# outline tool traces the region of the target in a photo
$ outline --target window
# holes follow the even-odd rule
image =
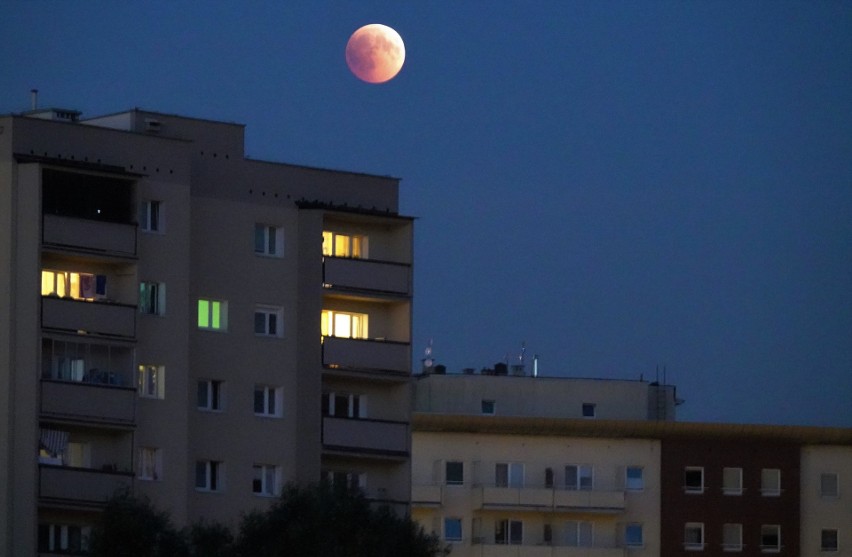
[[[765,496],[780,496],[781,492],[780,481],[780,469],[762,469],[761,476],[761,493]]]
[[[256,254],[280,257],[283,253],[283,229],[279,227],[259,223],[255,224],[254,245],[254,250]]]
[[[199,299],[198,304],[198,328],[204,330],[224,331],[227,330],[227,302],[204,299]]]
[[[593,467],[590,465],[567,465],[565,468],[565,488],[569,490],[593,490]]]
[[[504,520],[495,521],[495,544],[502,544],[521,545],[523,542],[523,525],[522,521],[514,520]]]
[[[331,336],[347,338],[357,338],[364,339],[368,338],[368,315],[366,314],[343,312],[328,310],[323,310],[321,318],[321,334],[324,336]]]
[[[63,463],[66,466],[80,468],[91,468],[91,444],[83,442],[68,442],[64,452]]]
[[[640,523],[630,523],[625,526],[624,535],[624,542],[627,547],[639,547],[644,545],[643,532],[643,525]]]
[[[138,449],[138,464],[137,477],[141,480],[158,480],[162,479],[162,450],[158,448],[142,447]]]
[[[202,410],[211,411],[221,411],[223,407],[222,400],[223,382],[214,380],[200,380],[197,384],[197,407]]]
[[[280,490],[281,476],[281,471],[280,467],[269,465],[259,465],[257,464],[253,466],[253,473],[252,492],[257,495],[267,496],[272,497],[277,496]]]
[[[140,313],[152,315],[165,315],[166,289],[165,284],[154,282],[141,282],[139,288],[139,309]]]
[[[722,545],[723,551],[742,551],[743,546],[742,543],[742,524],[736,523],[727,523],[723,525],[723,541]]]
[[[254,412],[256,416],[275,417],[281,417],[283,408],[283,389],[280,387],[275,387],[263,385],[256,385],[254,391]]]
[[[449,461],[445,463],[445,477],[446,485],[463,485],[464,481],[463,468],[463,462],[457,461]]]
[[[568,521],[565,525],[565,545],[572,547],[593,547],[593,523],[584,521]]]
[[[524,486],[524,465],[521,463],[497,463],[495,467],[495,487],[506,487],[519,488]]]
[[[106,299],[106,276],[67,271],[51,270],[42,270],[41,277],[41,295],[90,301]]]
[[[341,487],[346,487],[352,489],[366,489],[367,479],[366,474],[362,472],[344,471],[324,471],[323,474],[327,481],[334,486]]]
[[[323,255],[328,256],[362,258],[367,258],[368,238],[362,235],[344,235],[329,231],[323,231]]]
[[[554,472],[552,468],[548,467],[545,470],[545,488],[554,488]]]
[[[547,545],[552,545],[553,541],[552,524],[543,524],[543,542]]]
[[[162,202],[154,200],[145,200],[140,204],[139,219],[139,226],[141,230],[148,232],[162,232],[164,229],[164,223],[162,207]]]
[[[723,493],[726,495],[741,495],[743,491],[742,476],[742,468],[735,467],[731,468],[725,467],[727,468],[723,468]]]
[[[138,388],[139,396],[147,398],[153,398],[164,399],[164,377],[165,373],[164,366],[159,365],[138,365]]]
[[[596,404],[590,403],[582,403],[582,416],[586,418],[592,418],[596,417]]]
[[[223,490],[224,468],[223,463],[218,461],[203,460],[196,462],[196,473],[195,486],[198,491],[209,491],[214,492]]]
[[[455,541],[459,542],[462,541],[462,518],[444,518],[444,539],[447,541]]]
[[[89,549],[88,545],[88,541],[90,533],[90,527],[76,525],[58,524],[38,524],[38,552],[58,554],[70,554],[75,555],[88,553]]]
[[[685,524],[684,533],[684,548],[687,550],[704,550],[704,523],[688,523]]]
[[[835,552],[839,550],[838,535],[838,529],[821,529],[821,542],[820,549],[824,552]]]
[[[367,396],[363,395],[347,393],[330,392],[328,393],[323,393],[322,406],[322,414],[325,416],[331,416],[345,418],[367,418]]]
[[[643,468],[639,466],[628,466],[626,469],[626,479],[625,486],[627,490],[636,491],[640,491],[644,489],[644,485]]]
[[[820,495],[823,497],[835,498],[839,496],[839,487],[838,474],[834,473],[822,473],[820,476]]]
[[[777,552],[781,550],[780,531],[780,525],[761,525],[761,552]]]
[[[684,474],[684,488],[686,493],[703,493],[704,489],[704,472],[703,467],[686,467]]]
[[[259,336],[278,337],[282,337],[283,333],[283,308],[270,306],[256,306],[254,316],[254,333]]]
[[[481,413],[487,415],[494,415],[496,412],[496,402],[493,400],[487,400],[483,399],[481,402]]]

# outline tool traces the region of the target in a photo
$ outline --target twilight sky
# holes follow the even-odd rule
[[[415,360],[433,338],[435,358],[452,372],[516,358],[524,341],[528,361],[538,353],[541,374],[652,380],[659,365],[687,403],[678,410],[681,420],[852,426],[852,3],[845,1],[540,1],[329,2],[43,1],[7,0],[0,9],[0,113],[26,111],[31,87],[40,89],[40,105],[77,109],[90,117],[135,107],[246,124],[247,154],[253,158],[400,177],[402,213],[416,217]],[[406,64],[395,79],[381,86],[360,82],[346,68],[343,50],[352,31],[369,22],[396,28],[406,44]]]

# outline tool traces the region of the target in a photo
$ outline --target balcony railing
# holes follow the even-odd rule
[[[406,373],[410,373],[410,343],[400,342],[354,339],[328,336],[323,338],[322,362],[325,367],[372,371],[388,371]]]
[[[135,421],[136,395],[136,388],[81,382],[41,379],[41,415],[48,417],[66,418],[125,425],[133,425]]]
[[[486,557],[602,557],[624,557],[626,549],[613,547],[573,547],[543,544],[533,545],[512,545],[494,544],[490,542],[486,542],[477,545],[477,554]]]
[[[409,424],[405,422],[363,419],[323,417],[322,442],[325,449],[332,450],[337,450],[401,456],[407,456],[409,452]]]
[[[404,295],[409,296],[412,292],[411,265],[404,264],[349,258],[325,257],[323,268],[323,283],[332,286],[336,286],[354,289]]]
[[[136,307],[122,304],[98,302],[91,302],[47,296],[42,296],[42,327],[52,329],[71,331],[82,331],[89,333],[128,338],[136,338]]]
[[[624,491],[610,490],[569,490],[546,488],[527,488],[483,486],[474,491],[475,507],[485,509],[496,509],[505,508],[555,512],[575,512],[618,513],[624,512],[626,507]]]
[[[136,224],[124,224],[45,214],[43,218],[43,244],[52,246],[82,250],[127,257],[134,257],[137,252]]]
[[[119,490],[132,488],[134,474],[127,472],[114,472],[83,468],[77,468],[40,464],[39,469],[39,502],[85,506],[102,506],[115,492]]]

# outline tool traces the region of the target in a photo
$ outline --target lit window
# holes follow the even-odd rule
[[[822,473],[820,476],[820,495],[823,497],[829,497],[834,498],[839,496],[839,487],[838,474],[834,473]]]
[[[839,548],[838,537],[838,529],[821,529],[821,542],[820,549],[824,552],[837,552]]]
[[[85,526],[61,524],[49,524],[43,523],[38,525],[38,550],[40,553],[63,554],[75,555],[88,553],[89,549],[88,542],[90,534],[91,528]]]
[[[283,404],[283,389],[280,387],[274,387],[262,385],[256,385],[254,391],[254,412],[256,416],[275,417],[281,417]]]
[[[106,295],[106,276],[66,271],[48,270],[42,270],[41,295],[46,296],[51,296],[91,301],[104,299]]]
[[[686,467],[684,474],[684,489],[686,493],[703,493],[704,489],[704,471],[703,467]]]
[[[268,306],[256,306],[254,314],[254,333],[259,336],[280,337],[284,334],[282,325],[283,317],[283,308]]]
[[[138,365],[138,392],[141,397],[164,399],[164,377],[165,373],[164,366],[150,365]]]
[[[449,461],[445,463],[445,481],[446,485],[463,485],[464,481],[464,477],[463,468],[464,470],[463,462],[457,461]]]
[[[487,415],[495,415],[496,411],[496,402],[493,400],[484,400],[484,398],[481,402],[481,413]]]
[[[348,235],[340,234],[329,231],[323,231],[323,255],[328,256],[359,258],[367,258],[367,252],[368,240],[367,236],[359,235]]]
[[[704,550],[704,523],[686,523],[684,530],[684,548],[688,550]]]
[[[444,518],[444,539],[447,541],[462,541],[462,518]]]
[[[254,250],[256,254],[261,255],[276,256],[280,257],[283,253],[283,228],[258,223],[255,224],[254,245]]]
[[[222,398],[223,382],[212,380],[200,380],[197,385],[197,407],[202,410],[213,411],[222,411]]]
[[[214,300],[203,299],[199,299],[198,304],[198,328],[203,330],[222,331],[227,330],[227,302]]]
[[[495,487],[505,487],[520,488],[524,486],[524,467],[523,463],[497,463],[495,467]]]
[[[572,547],[593,547],[593,523],[585,521],[569,521],[565,523],[565,545]]]
[[[495,524],[495,544],[504,544],[519,545],[523,544],[523,522],[518,520],[498,520]]]
[[[322,410],[323,416],[330,416],[348,418],[367,418],[367,399],[366,395],[343,393],[329,392],[323,393]]]
[[[779,525],[761,525],[761,552],[779,552],[781,548],[780,527]]]
[[[628,466],[626,469],[626,481],[625,486],[627,490],[639,491],[644,489],[643,468],[638,466]]]
[[[583,403],[582,408],[582,416],[586,418],[592,418],[596,417],[596,405],[592,403]]]
[[[257,495],[268,496],[272,497],[277,496],[280,490],[281,476],[281,471],[280,467],[269,465],[253,465],[253,471],[252,492]]]
[[[148,232],[163,232],[163,228],[162,202],[153,200],[147,200],[140,203],[139,222],[139,226],[141,230]]]
[[[138,449],[138,464],[137,477],[141,480],[158,480],[162,479],[162,456],[161,449],[157,448],[142,447]]]
[[[781,492],[780,481],[780,469],[762,469],[761,476],[761,493],[765,496],[780,496]]]
[[[210,491],[214,492],[223,490],[224,466],[222,462],[216,461],[203,460],[196,462],[196,470],[195,489],[201,491]]]
[[[638,547],[644,545],[643,532],[643,525],[640,523],[630,523],[625,526],[624,535],[624,542],[627,547]]]
[[[743,546],[742,543],[742,524],[736,523],[727,523],[723,525],[723,551],[741,551]]]
[[[569,490],[592,490],[594,481],[593,476],[593,467],[590,465],[565,465],[565,488]]]
[[[726,495],[741,495],[743,490],[742,483],[742,468],[734,467],[736,468],[727,468],[723,468],[723,493]]]
[[[323,310],[321,317],[321,335],[328,336],[364,339],[368,338],[368,315],[366,314],[343,312],[328,310]]]
[[[154,315],[164,315],[166,305],[166,287],[164,283],[150,282],[141,282],[139,289],[139,307],[140,313]]]

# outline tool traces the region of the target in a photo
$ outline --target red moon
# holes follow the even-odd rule
[[[345,52],[347,65],[354,75],[365,82],[376,84],[387,82],[396,76],[402,67],[405,57],[405,48],[401,37],[395,30],[387,26],[379,24],[370,24],[362,27],[354,32],[347,43]]]

